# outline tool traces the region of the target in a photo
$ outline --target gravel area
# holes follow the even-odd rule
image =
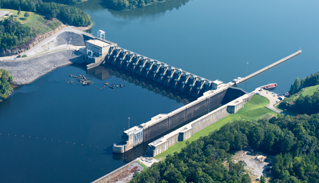
[[[267,165],[271,162],[269,162],[265,161],[261,162],[255,159],[256,155],[259,155],[259,153],[252,153],[249,151],[240,151],[236,153],[235,158],[236,156],[235,161],[236,163],[240,161],[243,161],[248,165],[244,167],[249,173],[253,179],[260,178],[263,174],[263,176],[267,177],[266,172]]]
[[[140,165],[138,163],[134,162],[126,171],[117,176],[108,182],[111,183],[128,183],[133,177],[134,173],[138,171],[139,172],[141,172],[144,168]]]
[[[65,50],[33,58],[27,59],[29,58],[22,59],[18,61],[0,61],[0,68],[3,68],[9,70],[10,74],[13,76],[14,80],[12,84],[19,85],[29,84],[41,76],[46,74],[52,71],[57,68],[72,64],[73,63],[84,63],[84,55],[79,53],[72,50]]]

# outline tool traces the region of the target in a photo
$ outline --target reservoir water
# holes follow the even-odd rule
[[[107,9],[101,0],[89,0],[76,6],[90,14],[94,23],[91,32],[94,36],[99,29],[106,31],[106,39],[115,42],[121,47],[161,61],[211,80],[219,79],[228,82],[237,76],[244,76],[286,56],[302,48],[303,53],[297,57],[244,83],[240,87],[248,91],[268,83],[277,82],[278,86],[275,92],[282,93],[287,91],[296,77],[304,77],[318,71],[319,44],[318,39],[319,26],[316,19],[319,15],[317,9],[319,2],[312,0],[306,1],[288,0],[276,1],[232,0],[224,1],[202,0],[175,0],[125,12],[120,12]],[[158,86],[159,90],[150,90],[142,84],[137,85],[121,79],[111,69],[106,69],[105,76],[99,72],[88,73],[79,66],[67,66],[56,70],[40,78],[29,85],[17,88],[12,96],[0,104],[0,182],[90,182],[123,165],[138,153],[143,152],[143,148],[126,157],[112,155],[111,149],[112,143],[119,141],[124,128],[128,127],[127,117],[131,117],[130,127],[147,121],[156,114],[169,112],[181,106],[191,98]],[[64,79],[67,79],[69,74],[84,74],[92,78],[95,86],[83,87],[76,84],[65,84]],[[126,84],[124,88],[111,90],[107,88],[99,90],[105,81],[117,84]],[[148,83],[142,79],[133,77],[136,83]]]

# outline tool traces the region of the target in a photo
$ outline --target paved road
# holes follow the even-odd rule
[[[6,14],[10,12],[6,11],[0,10],[0,17],[4,16]]]
[[[273,106],[277,103],[278,99],[279,101],[278,96],[276,93],[271,92],[267,90],[261,89],[261,87],[259,87],[255,89],[255,93],[257,94],[258,93],[262,96],[267,98],[269,100],[269,104],[267,106],[268,108],[277,113],[281,113],[281,111],[280,111]]]
[[[64,50],[69,48],[69,46],[65,45],[61,45],[54,48],[50,49],[47,51],[40,54],[34,52],[36,50],[44,45],[45,45],[54,39],[59,35],[65,32],[71,32],[79,34],[83,34],[88,36],[92,36],[92,35],[76,29],[69,27],[65,27],[65,28],[53,35],[47,38],[37,45],[31,49],[23,53],[28,56],[27,58],[38,56],[50,53],[57,51]],[[19,55],[12,55],[14,56],[0,57],[0,61],[11,61]]]

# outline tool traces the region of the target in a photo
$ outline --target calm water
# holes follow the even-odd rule
[[[317,22],[319,2],[314,0],[304,1],[290,0],[272,1],[236,0],[221,1],[207,0],[176,0],[127,12],[119,12],[106,9],[100,0],[91,0],[78,6],[90,14],[95,24],[91,31],[95,36],[98,29],[106,31],[106,39],[117,43],[122,47],[159,60],[212,80],[217,79],[227,82],[238,76],[246,76],[248,63],[248,74],[296,51],[301,47],[304,51],[301,55],[245,83],[241,87],[249,91],[258,86],[272,82],[279,83],[276,92],[282,93],[288,90],[290,85],[296,77],[304,77],[318,70],[319,45],[318,40],[319,26]],[[124,164],[130,157],[113,156],[111,150],[112,143],[119,141],[123,129],[128,127],[127,116],[131,116],[131,126],[140,124],[156,114],[169,112],[183,105],[183,101],[171,100],[166,90],[157,95],[141,85],[137,86],[114,76],[101,75],[97,71],[92,74],[94,84],[100,87],[104,81],[126,84],[125,88],[112,90],[108,89],[100,90],[96,87],[65,84],[64,80],[71,74],[87,74],[82,68],[69,66],[56,70],[28,85],[18,88],[12,97],[0,104],[0,182],[90,182]]]

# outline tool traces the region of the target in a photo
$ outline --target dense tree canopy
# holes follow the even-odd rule
[[[307,76],[307,77],[300,80],[298,79],[300,78],[296,78],[294,83],[291,87],[289,91],[289,92],[291,95],[297,93],[299,91],[303,88],[311,86],[318,85],[319,83],[319,72],[318,72],[314,74],[312,74],[309,76]]]
[[[49,2],[44,2],[41,0],[0,0],[0,6],[3,8],[7,8],[14,9],[18,10],[21,6],[21,10],[35,12],[45,16],[50,19],[54,18],[58,18],[61,21],[68,24],[76,26],[87,26],[91,24],[91,19],[89,15],[85,12],[77,8],[69,6],[56,3],[54,2],[65,2],[65,4],[69,4],[74,1],[70,0],[46,0]]]
[[[293,104],[290,104],[284,101],[282,105],[287,109],[298,114],[309,114],[307,115],[318,113],[319,111],[319,91],[315,91],[313,95],[309,96],[308,95],[304,96],[300,95]]]
[[[11,77],[9,71],[4,69],[0,69],[0,98],[6,99],[7,97],[13,89],[10,85],[11,82],[12,84],[13,79],[12,75]]]
[[[31,28],[30,27],[21,25],[19,22],[15,21],[14,21],[12,17],[11,17],[0,22],[0,48],[4,49],[11,48],[15,47],[16,46],[24,44],[29,41],[32,36],[34,36],[34,33],[31,32]]]
[[[281,183],[286,182],[319,182],[319,140],[319,113],[311,116],[305,115],[294,117],[280,115],[269,120],[260,120],[256,122],[248,121],[239,121],[227,124],[218,131],[189,144],[178,153],[168,156],[165,160],[158,163],[140,173],[136,174],[131,182],[135,183],[140,182],[222,182],[243,182],[250,182],[249,176],[244,172],[245,162],[234,163],[230,161],[233,153],[248,145],[260,151],[266,152],[275,156],[273,167],[273,182]],[[228,160],[229,166],[227,169],[222,162]]]
[[[45,16],[48,19],[56,18],[67,24],[77,26],[87,26],[91,24],[91,19],[87,13],[77,8],[51,2],[42,2],[42,0],[0,0],[0,7],[4,8],[15,9],[20,9],[24,11],[28,11],[35,12]],[[32,31],[31,27],[26,25],[22,25],[18,22],[14,20],[12,16],[9,18],[0,21],[0,50],[10,49],[18,46],[23,45],[31,40],[31,38],[35,37],[36,33]],[[51,28],[51,23],[45,24]],[[26,12],[25,17],[30,15]]]
[[[302,94],[303,90],[300,90],[306,87],[314,86],[319,84],[319,72],[316,73],[311,75],[305,78],[301,79],[301,82],[298,77],[291,86],[289,93],[297,95],[296,100],[292,101],[286,99],[280,103],[280,107],[288,110],[298,114],[306,114],[310,115],[312,114],[319,113],[319,92],[317,91],[312,95],[307,95],[303,96]],[[292,96],[290,97],[294,97],[296,96]]]

